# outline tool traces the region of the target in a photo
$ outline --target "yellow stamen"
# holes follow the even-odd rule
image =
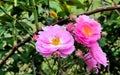
[[[56,37],[51,40],[51,44],[56,46],[59,45],[60,45],[60,38],[58,37]]]
[[[90,27],[86,26],[84,26],[83,31],[86,36],[90,36],[89,37],[93,35],[93,31]]]

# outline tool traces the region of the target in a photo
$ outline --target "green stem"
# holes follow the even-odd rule
[[[29,5],[30,1],[28,0],[26,0],[26,4]]]
[[[46,60],[49,67],[52,72],[54,72],[53,68],[51,67],[48,59],[46,57],[45,60]]]
[[[31,60],[31,61],[33,68],[34,75],[38,75],[36,73],[36,69],[35,65],[34,60]]]
[[[86,10],[87,11],[89,11],[90,7],[93,5],[93,0],[91,0],[91,2]]]
[[[36,28],[37,32],[39,30],[38,21],[38,15],[36,7],[35,0],[33,0],[31,1],[34,8],[33,10],[34,12],[34,17]]]
[[[54,60],[52,67],[54,69],[55,64],[56,66],[57,58],[52,59]]]
[[[14,21],[13,24],[13,35],[14,41],[13,45],[14,47],[17,43],[17,37],[15,24],[16,24],[16,21]]]
[[[14,6],[17,6],[17,0],[14,0]]]
[[[49,0],[48,1],[48,16],[50,16],[49,12],[50,10],[50,5]]]
[[[61,75],[61,74],[62,70],[61,72],[62,61],[59,55],[58,60],[58,70],[56,75]]]
[[[108,75],[110,75],[110,61],[109,63],[107,71],[108,69]]]
[[[14,20],[16,20],[11,16],[0,6],[0,9],[9,17]]]

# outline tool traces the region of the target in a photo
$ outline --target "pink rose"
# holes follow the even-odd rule
[[[43,30],[44,31],[39,31],[39,33],[40,37],[38,39],[36,43],[36,50],[44,57],[45,57],[49,56],[53,54],[57,51],[61,57],[65,58],[66,57],[73,52],[75,48],[74,45],[74,40],[71,34],[67,31],[66,32],[66,28],[63,26],[56,25],[54,26],[47,26],[42,28]]]
[[[100,65],[104,65],[105,68],[108,64],[108,61],[106,55],[99,46],[97,42],[93,44],[90,48],[89,52],[86,54],[85,54],[84,58],[86,65],[87,63],[87,69],[89,73],[92,69],[96,70],[96,73],[98,73],[98,69],[100,68]]]
[[[90,48],[90,52],[94,59],[101,64],[104,65],[105,68],[108,64],[107,58],[106,55],[102,50],[97,42],[93,44]]]
[[[89,18],[89,17],[85,15],[82,15],[80,16],[76,19],[75,28],[73,32],[75,35],[75,37],[76,41],[89,47],[91,46],[89,45],[91,45],[99,39],[100,39],[101,35],[100,36],[101,28],[101,27],[99,23],[94,20]]]
[[[97,69],[100,69],[100,63],[97,62],[92,56],[90,52],[88,52],[88,53],[84,55],[84,60],[87,65],[87,69],[86,67],[88,73],[91,73],[89,72],[94,71],[96,73],[98,73],[99,70]]]

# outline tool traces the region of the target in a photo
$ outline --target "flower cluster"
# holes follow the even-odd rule
[[[82,51],[78,50],[76,53],[77,56],[83,57],[85,62],[87,65],[87,71],[90,72],[91,70],[95,70],[97,74],[98,72],[99,67],[100,69],[101,64],[105,66],[105,68],[108,64],[108,62],[106,56],[106,55],[102,50],[99,45],[97,41],[101,38],[101,26],[98,22],[93,19],[91,19],[87,16],[86,15],[82,15],[77,18],[75,18],[76,20],[75,25],[74,23],[70,23],[66,26],[60,26],[58,25],[42,27],[43,31],[39,31],[38,35],[34,35],[33,38],[37,40],[36,45],[36,49],[43,57],[52,56],[50,55],[55,55],[56,57],[60,57],[58,56],[65,58],[72,53],[75,49],[74,42],[74,37],[73,39],[72,35],[74,36],[76,41],[81,44],[85,45],[89,50],[88,53],[83,56],[83,55]]]
[[[88,47],[89,48],[89,52],[86,54],[84,56],[85,63],[87,64],[87,71],[89,72],[94,69],[96,70],[96,73],[98,73],[98,69],[100,68],[100,64],[104,65],[105,67],[109,64],[107,64],[108,62],[106,56],[106,55],[102,50],[97,42],[97,40],[99,40],[101,36],[100,34],[101,30],[101,25],[97,22],[95,20],[91,19],[87,16],[85,15],[81,15],[83,16],[80,16],[76,19],[75,28],[73,32],[75,35],[75,39],[77,42],[82,44]]]

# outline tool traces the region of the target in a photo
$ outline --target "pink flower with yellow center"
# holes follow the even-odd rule
[[[56,25],[54,26],[47,26],[42,28],[43,30],[44,31],[40,31],[39,34],[40,37],[37,39],[36,46],[36,50],[44,57],[46,57],[56,53],[57,52],[58,52],[60,56],[64,58],[66,57],[74,51],[74,40],[71,34],[67,31],[66,32],[66,28],[64,26],[60,26]]]
[[[75,28],[73,32],[75,35],[75,37],[76,41],[89,47],[89,46],[95,42],[99,39],[100,39],[101,35],[100,37],[101,27],[101,25],[97,22],[95,20],[91,19],[87,16],[86,15],[82,15],[80,16],[76,19]]]

